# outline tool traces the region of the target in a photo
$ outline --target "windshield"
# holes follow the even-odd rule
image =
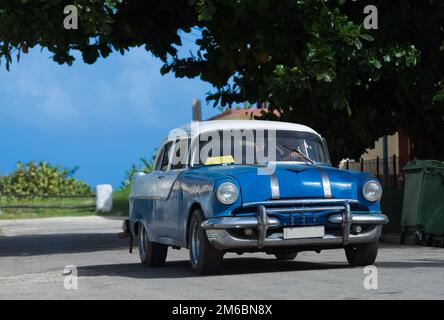
[[[258,130],[244,130],[237,132],[234,130],[227,131],[218,131],[203,133],[199,136],[198,148],[194,148],[193,165],[234,164],[242,164],[261,165],[271,161],[282,162],[328,163],[330,162],[327,149],[323,140],[316,134],[304,132],[277,130],[278,131]]]

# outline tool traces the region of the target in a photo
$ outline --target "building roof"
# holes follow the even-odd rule
[[[248,109],[229,109],[219,114],[208,119],[209,121],[214,120],[232,120],[239,119],[237,120],[246,119],[253,119],[256,117],[261,116],[262,112],[267,110],[257,108],[252,108]]]

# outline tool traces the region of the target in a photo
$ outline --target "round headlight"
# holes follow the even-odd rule
[[[381,197],[382,195],[383,189],[381,185],[378,181],[372,180],[366,182],[363,186],[362,193],[364,198],[369,201],[372,202],[378,201]]]
[[[237,200],[238,196],[238,188],[233,183],[229,182],[225,182],[220,185],[217,190],[216,194],[219,201],[224,204],[231,204],[235,202]]]

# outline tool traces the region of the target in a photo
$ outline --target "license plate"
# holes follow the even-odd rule
[[[324,237],[325,233],[325,227],[323,226],[310,226],[308,227],[298,227],[284,228],[284,239],[289,239],[310,238],[320,238]]]

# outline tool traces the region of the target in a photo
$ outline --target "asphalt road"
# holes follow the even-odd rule
[[[378,289],[367,289],[363,286],[366,275],[363,268],[348,267],[343,250],[327,250],[319,254],[312,252],[300,253],[295,261],[279,262],[264,254],[226,255],[223,272],[219,275],[207,276],[195,276],[190,270],[187,250],[169,250],[166,266],[160,268],[146,269],[139,264],[137,248],[132,255],[128,253],[126,240],[117,239],[116,233],[120,231],[121,221],[117,219],[98,217],[81,217],[77,218],[53,218],[29,220],[0,220],[0,299],[406,299],[444,299],[444,249],[425,247],[383,245],[376,264]],[[78,274],[78,289],[65,290],[66,275],[62,273],[67,265],[76,265]]]

